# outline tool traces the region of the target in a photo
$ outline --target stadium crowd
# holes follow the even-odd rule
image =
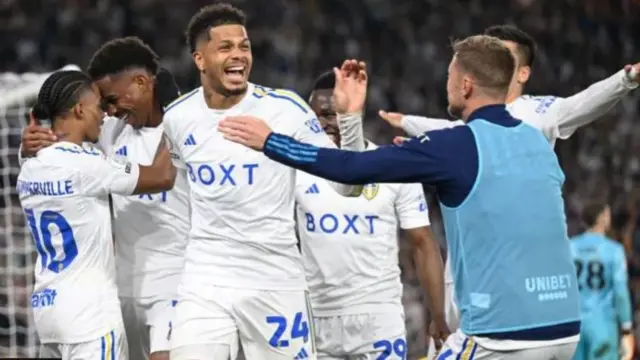
[[[384,0],[272,0],[268,3],[246,0],[232,1],[247,12],[254,56],[253,82],[292,89],[307,95],[316,76],[345,58],[357,58],[367,61],[370,75],[367,108],[366,135],[375,142],[387,144],[395,133],[376,114],[379,109],[446,118],[446,67],[450,57],[450,39],[479,32],[489,25],[506,22],[517,24],[538,40],[539,50],[528,92],[534,94],[570,95],[619,70],[623,65],[640,61],[640,2],[636,0],[601,1],[595,0],[509,0],[509,6],[497,6],[489,0],[412,0],[391,2]],[[134,34],[146,40],[161,56],[165,67],[174,73],[184,91],[197,85],[197,76],[182,33],[189,16],[210,1],[194,0],[177,2],[165,0],[5,0],[0,3],[0,70],[14,72],[49,71],[70,63],[84,66],[92,53],[103,42],[114,37]],[[567,177],[565,188],[570,235],[582,230],[578,215],[585,199],[595,196],[607,196],[613,206],[615,237],[623,242],[627,251],[636,311],[640,316],[640,233],[638,208],[640,197],[636,182],[640,177],[640,126],[634,126],[640,107],[637,91],[603,119],[577,132],[571,139],[560,142],[556,148]],[[423,299],[407,244],[402,245],[400,256],[405,286],[405,307],[411,358],[424,354],[426,335]],[[0,247],[6,248],[7,234],[23,226],[18,200],[14,197],[0,205],[18,207],[13,216],[0,219]],[[16,315],[6,313],[8,292],[4,289],[0,301],[0,333],[6,334]],[[15,278],[12,286],[19,288],[8,293],[17,297],[17,306],[28,307],[27,279]],[[431,217],[436,233],[444,243],[436,204],[431,201]],[[7,259],[1,258],[0,265],[7,274]],[[17,167],[17,159],[12,159],[5,167]],[[0,346],[8,346],[8,340],[2,336]],[[12,138],[10,144],[17,146],[20,138]]]

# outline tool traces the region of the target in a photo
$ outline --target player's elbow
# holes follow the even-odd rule
[[[409,234],[409,238],[413,249],[422,251],[424,253],[439,253],[439,245],[430,227],[428,225],[423,227],[416,228],[408,230]]]

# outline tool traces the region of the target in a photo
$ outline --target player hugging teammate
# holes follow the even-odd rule
[[[364,150],[360,119],[346,116],[340,121],[340,143],[332,142],[308,105],[293,92],[248,83],[252,62],[250,42],[244,27],[244,13],[227,4],[207,6],[192,18],[187,33],[195,63],[201,73],[202,86],[169,104],[167,88],[173,88],[153,51],[137,38],[116,39],[107,43],[96,52],[89,65],[92,89],[103,97],[99,104],[113,118],[107,118],[100,132],[76,142],[80,153],[91,152],[98,159],[108,158],[118,162],[153,163],[156,152],[167,155],[161,134],[167,135],[177,172],[174,189],[162,188],[158,195],[148,191],[108,191],[113,199],[119,300],[132,359],[161,359],[169,356],[176,359],[234,359],[241,343],[248,359],[316,358],[316,347],[305,274],[297,244],[295,222],[291,214],[296,198],[297,171],[268,160],[265,156],[222,139],[213,124],[229,115],[252,113],[271,119],[271,125],[296,138],[327,147]],[[418,253],[438,254],[429,232],[425,201],[417,187],[362,187],[322,181],[321,191],[336,197],[351,196],[356,207],[365,208],[375,197],[390,215],[379,216],[371,208],[359,218],[340,218],[340,224],[358,229],[372,228],[367,237],[352,237],[346,245],[362,248],[363,241],[374,235],[386,263],[357,272],[374,283],[380,275],[388,279],[387,300],[348,301],[350,306],[374,307],[382,302],[382,315],[354,315],[344,321],[337,313],[330,320],[332,329],[375,326],[385,329],[369,338],[350,339],[351,354],[384,354],[403,357],[406,352],[397,261],[396,226],[410,229]],[[56,123],[52,133],[33,124],[25,130],[23,152],[28,156],[24,169],[38,162],[41,155],[59,146],[66,135]],[[361,102],[354,111],[361,111],[366,84],[360,64],[348,62],[336,73],[346,96],[360,90]],[[128,357],[114,348],[127,349],[120,325],[101,322],[106,331],[98,346],[106,357]],[[65,358],[75,358],[63,345],[76,339],[46,337],[46,321],[36,321],[42,341]],[[101,231],[95,250],[110,254],[110,234]],[[65,230],[76,234],[81,245],[90,242],[72,225]],[[50,243],[60,252],[68,243],[54,236]],[[430,286],[441,287],[437,269],[429,279]],[[318,229],[327,228],[326,218],[319,217]],[[92,305],[102,310],[104,301],[95,300]],[[124,170],[128,175],[136,166],[125,164]],[[103,277],[117,276],[106,268]],[[181,286],[177,288],[177,275],[182,273]],[[435,256],[431,266],[442,266]],[[112,291],[111,304],[119,304]],[[121,320],[120,310],[110,309]],[[145,180],[146,173],[140,169],[140,179]],[[105,215],[92,221],[108,221]],[[366,257],[368,251],[353,256]],[[392,213],[400,211],[399,221]]]

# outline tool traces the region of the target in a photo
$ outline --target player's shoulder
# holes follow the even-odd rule
[[[427,131],[410,139],[408,143],[410,145],[414,145],[429,144],[433,146],[443,146],[450,147],[460,145],[458,142],[466,143],[475,141],[473,133],[470,127],[466,125],[456,126],[451,128],[447,128]]]
[[[80,146],[75,144],[64,142],[59,142],[40,150],[34,158],[30,159],[24,163],[21,172],[24,176],[30,176],[26,174],[32,174],[39,177],[43,172],[52,175],[60,173],[67,174],[76,173],[85,169],[89,169],[90,163],[102,158],[103,154],[96,148],[89,146]]]
[[[509,109],[514,113],[514,117],[518,117],[519,113],[533,113],[542,115],[546,113],[553,104],[560,99],[559,97],[550,95],[544,95],[540,96],[532,95],[522,95],[510,104]]]
[[[306,102],[298,93],[293,90],[278,88],[271,88],[256,84],[252,84],[251,92],[251,96],[258,101],[270,107],[276,107],[283,110],[294,112],[298,112],[306,114],[312,114],[312,111]]]
[[[613,252],[624,252],[624,246],[619,242],[610,238],[606,237],[603,236],[603,241],[609,249]]]
[[[86,163],[95,161],[104,157],[103,153],[97,148],[89,144],[81,146],[76,144],[65,142],[59,142],[39,151],[37,157],[43,161],[58,166],[62,166],[70,168],[80,168],[86,164]]]
[[[176,99],[164,108],[164,113],[165,119],[182,113],[186,111],[191,111],[195,108],[199,107],[204,100],[203,96],[196,96],[202,92],[202,87],[197,88],[184,94]]]

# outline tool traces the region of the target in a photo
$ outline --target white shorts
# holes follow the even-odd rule
[[[398,312],[394,313],[386,313],[351,315],[328,317],[315,317],[314,321],[316,333],[316,341],[318,360],[340,360],[344,359],[355,360],[371,360],[375,359],[400,360],[406,359],[407,350],[404,315]]]
[[[127,340],[123,327],[113,330],[98,339],[82,343],[72,344],[49,343],[40,345],[40,351],[39,358],[60,358],[63,360],[88,359],[115,360],[128,360],[128,353]]]
[[[315,359],[315,350],[313,324],[308,320],[311,318],[306,291],[275,291],[239,289],[216,287],[207,291],[201,289],[196,292],[181,288],[171,335],[171,352],[170,356],[172,360],[224,360],[236,358],[240,342],[247,359],[275,360],[308,359]]]
[[[150,354],[157,352],[166,351],[170,351],[169,342],[171,323],[175,309],[173,305],[175,301],[163,299],[145,299],[126,297],[120,297],[121,307],[127,336],[129,345],[129,355],[131,360],[147,360]]]
[[[547,342],[550,344],[525,349],[505,351],[494,350],[490,350],[477,343],[476,339],[472,336],[468,337],[459,330],[450,335],[437,357],[428,357],[428,359],[447,360],[461,359],[470,360],[572,360],[578,341],[578,336],[574,341],[559,344],[557,340]]]

